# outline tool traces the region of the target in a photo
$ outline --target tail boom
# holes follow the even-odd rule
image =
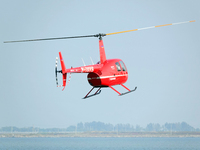
[[[101,70],[102,64],[97,64],[95,65],[91,65],[79,67],[74,68],[66,69],[64,73],[86,73],[95,72],[99,71],[100,68]]]

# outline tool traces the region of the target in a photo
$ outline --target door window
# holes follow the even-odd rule
[[[114,63],[116,64],[117,71],[121,71],[121,68],[119,62]]]

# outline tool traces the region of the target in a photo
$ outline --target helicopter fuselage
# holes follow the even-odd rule
[[[94,72],[90,72],[87,77],[88,81],[91,86],[98,87],[108,87],[110,86],[122,84],[126,82],[128,78],[128,73],[125,65],[121,59],[107,59],[103,64],[99,64],[103,66],[98,70]]]

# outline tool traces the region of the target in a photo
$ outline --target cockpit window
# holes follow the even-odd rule
[[[126,68],[123,62],[121,61],[120,60],[120,64],[121,66],[123,71],[126,71]]]
[[[114,63],[116,64],[117,71],[121,71],[121,68],[118,62]]]

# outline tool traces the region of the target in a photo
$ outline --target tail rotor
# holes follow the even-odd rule
[[[57,70],[58,62],[58,57],[56,57],[55,70],[56,83],[57,87],[63,87],[62,91],[63,90],[64,90],[66,86],[67,85],[69,84],[71,76],[71,72],[70,74],[68,83],[66,84],[67,74],[66,69],[63,58],[61,52],[59,52],[60,61],[61,65],[61,70]],[[63,78],[63,85],[58,85],[58,80],[57,73],[61,73]]]
[[[56,57],[55,70],[56,83],[57,87],[61,87],[61,85],[58,85],[58,80],[57,73],[62,73],[61,69],[60,71],[57,71],[58,57]]]

